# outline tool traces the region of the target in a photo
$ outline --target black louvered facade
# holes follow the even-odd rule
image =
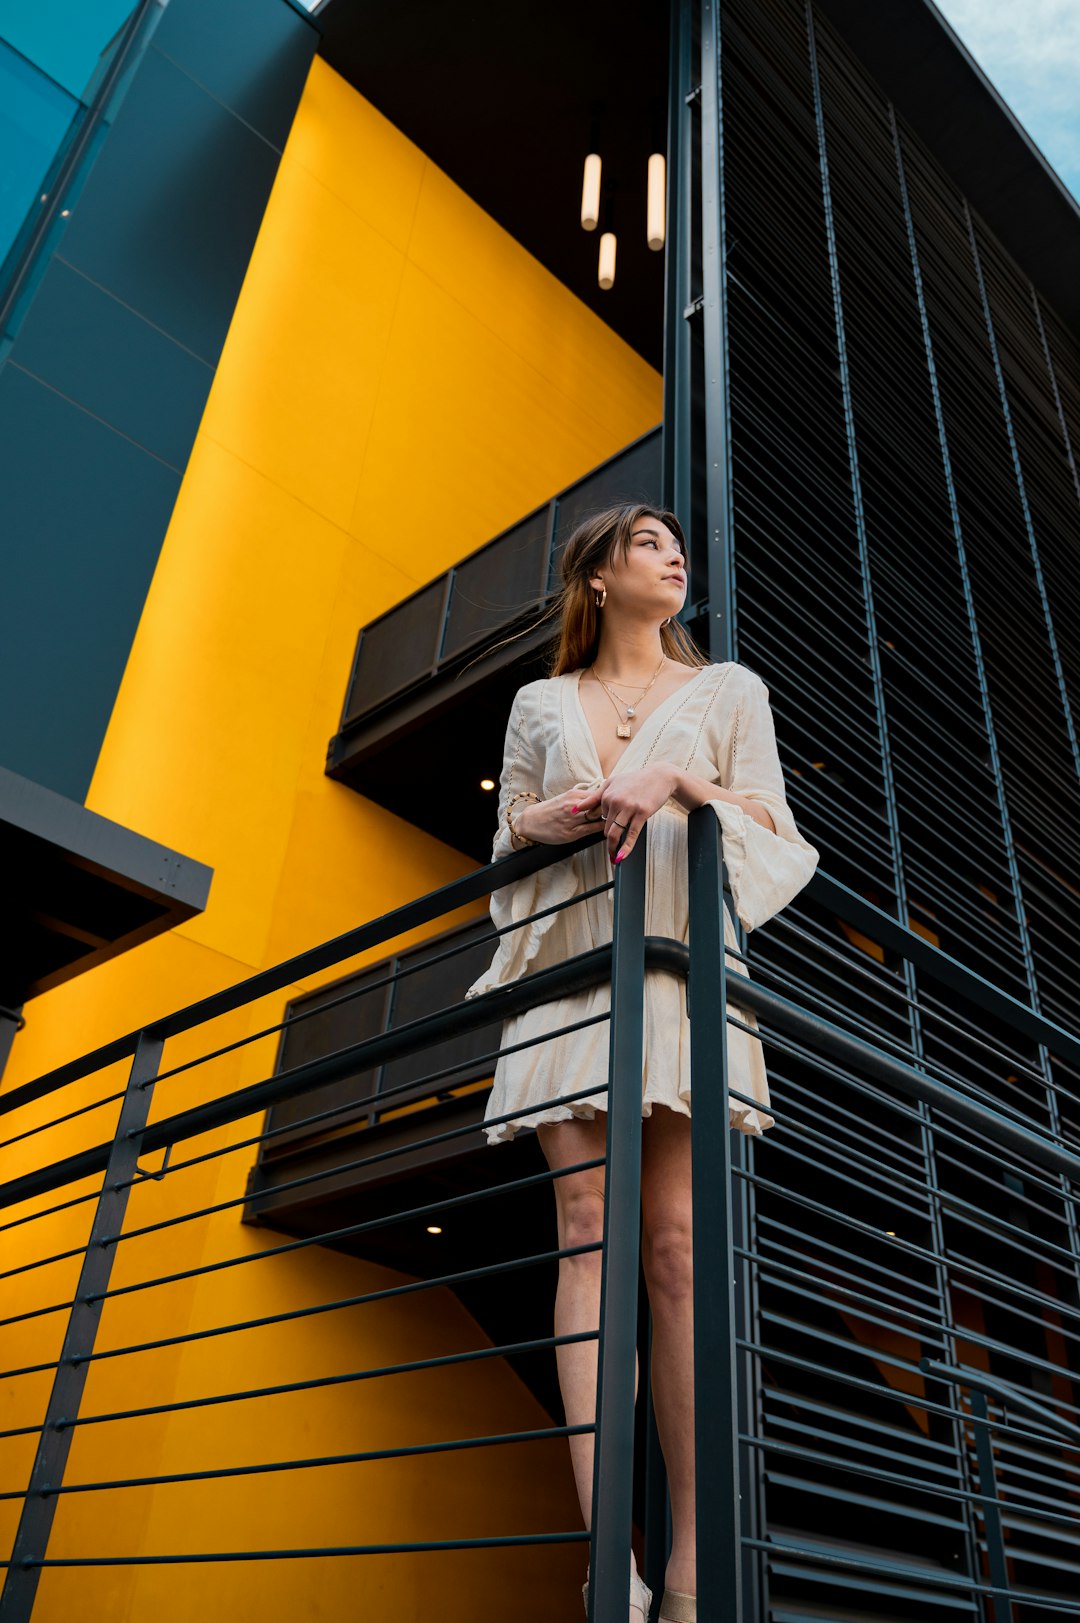
[[[1080,360],[1076,339],[822,15],[790,0],[725,0],[721,8],[721,91],[736,655],[770,683],[792,803],[829,870],[1004,990],[1075,1031],[1080,1021],[1075,969],[1080,941],[1080,766],[1072,708],[1080,702],[1080,489],[1073,452],[1080,430]],[[761,1259],[749,1302],[766,1353],[757,1366],[755,1506],[761,1536],[794,1532],[847,1553],[835,1568],[768,1560],[760,1589],[770,1618],[989,1616],[988,1603],[947,1584],[960,1573],[987,1582],[982,1523],[970,1498],[979,1476],[971,1430],[860,1387],[873,1366],[911,1396],[947,1397],[909,1374],[922,1355],[973,1365],[1056,1401],[1076,1417],[1078,1239],[1075,1206],[1042,1174],[1017,1179],[969,1137],[886,1105],[869,1121],[834,1072],[802,1067],[775,1054],[771,1067],[799,1122],[778,1141],[749,1217]],[[1080,1144],[1077,1078],[1051,1054],[968,1014],[864,941],[839,942],[832,921],[797,905],[749,947],[754,963],[825,992],[881,1039]],[[1014,1605],[1014,1617],[1034,1620],[1080,1598],[1074,1519],[1080,1482],[1073,1451],[1003,1441],[996,1462],[1012,1584],[1048,1595],[1050,1608]],[[841,1284],[854,1263],[881,1288],[823,1312],[805,1277]],[[858,1566],[884,1555],[912,1566],[911,1585]],[[835,1223],[837,1210],[866,1224],[860,1238]],[[873,1482],[879,1469],[914,1480],[910,1487]],[[854,1499],[851,1466],[866,1473]]]

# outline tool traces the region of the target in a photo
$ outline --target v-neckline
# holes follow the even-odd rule
[[[696,686],[707,671],[714,667],[706,665],[702,667],[682,683],[642,720],[640,731],[629,741],[626,748],[606,775],[603,769],[600,748],[580,695],[580,683],[586,668],[579,668],[573,676],[574,697],[580,725],[588,742],[597,771],[597,776],[601,779],[613,777],[640,745],[642,739],[646,737],[652,724],[688,689]]]

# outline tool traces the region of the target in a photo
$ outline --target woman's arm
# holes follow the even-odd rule
[[[525,685],[515,696],[507,726],[498,807],[498,825],[494,839],[492,860],[496,860],[529,843],[556,844],[571,843],[599,830],[599,818],[583,819],[571,815],[571,807],[579,797],[571,792],[543,799],[544,766],[537,743],[540,732],[536,693],[540,683]],[[507,815],[511,806],[512,836]],[[513,800],[518,794],[530,797]]]
[[[669,796],[689,811],[714,800],[726,801],[736,806],[769,832],[775,832],[775,823],[768,809],[761,801],[722,787],[715,783],[671,766],[668,770],[673,774],[674,782]]]
[[[656,763],[639,771],[611,777],[577,801],[573,810],[578,821],[588,821],[590,828],[595,828],[598,813],[604,813],[610,857],[617,862],[629,855],[644,823],[672,798],[689,811],[713,800],[724,800],[736,806],[770,832],[774,831],[773,818],[761,803],[668,763]]]

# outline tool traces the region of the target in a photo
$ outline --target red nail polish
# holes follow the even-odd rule
[[[620,851],[614,860],[616,864],[623,861],[626,854],[624,851]]]
[[[571,808],[571,814],[577,814],[578,808],[576,805]]]

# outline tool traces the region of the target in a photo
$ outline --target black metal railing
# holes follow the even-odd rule
[[[0,1483],[0,1498],[22,1505],[0,1608],[2,1623],[30,1619],[41,1578],[55,1569],[371,1557],[589,1542],[591,1623],[625,1623],[633,1530],[643,1006],[648,971],[685,976],[692,1037],[695,1373],[697,1450],[699,1615],[758,1623],[747,1572],[803,1588],[867,1585],[872,1564],[840,1538],[794,1534],[778,1519],[756,1531],[747,1506],[760,1471],[778,1494],[814,1471],[837,1505],[885,1499],[934,1530],[958,1528],[957,1506],[973,1514],[980,1539],[966,1570],[875,1554],[873,1583],[928,1605],[994,1606],[994,1619],[1080,1616],[1080,1588],[1064,1564],[1053,1590],[1022,1577],[1025,1538],[1073,1540],[1078,1410],[1053,1382],[1077,1373],[1080,1302],[1054,1300],[1061,1355],[1052,1365],[1020,1337],[1005,1342],[992,1324],[958,1333],[919,1292],[920,1269],[945,1263],[934,1236],[894,1234],[881,1217],[880,1188],[901,1211],[915,1181],[880,1152],[882,1120],[903,1127],[930,1110],[940,1143],[990,1149],[1006,1183],[938,1196],[1002,1239],[1001,1259],[963,1263],[964,1279],[982,1274],[986,1299],[1015,1290],[1007,1249],[1020,1231],[1000,1199],[1019,1170],[1029,1193],[1045,1184],[1071,1202],[1080,1179],[1080,1146],[898,1047],[771,966],[755,982],[730,975],[723,931],[723,863],[718,822],[706,808],[690,817],[689,944],[646,936],[645,850],[615,875],[612,945],[275,1072],[269,1051],[285,1022],[262,1018],[260,1005],[310,977],[380,948],[570,855],[559,847],[521,852],[96,1050],[0,1097],[0,1116],[26,1111],[3,1146],[26,1167],[0,1187],[9,1281],[44,1280],[45,1299],[3,1316],[4,1327],[40,1325],[40,1356],[3,1371],[5,1384],[49,1382],[44,1412],[26,1395],[21,1423],[0,1430],[0,1441],[30,1439],[36,1453],[25,1484]],[[610,1062],[601,1307],[598,1325],[562,1338],[540,1331],[509,1342],[232,1385],[223,1391],[143,1391],[121,1408],[87,1408],[87,1378],[106,1365],[432,1291],[551,1266],[596,1245],[470,1259],[468,1267],[274,1311],[172,1330],[162,1312],[152,1336],[101,1339],[100,1324],[128,1300],[239,1269],[265,1268],[314,1246],[348,1248],[363,1234],[528,1194],[597,1162],[519,1177],[511,1190],[467,1189],[279,1243],[204,1257],[205,1222],[244,1216],[247,1195],[209,1201],[183,1189],[185,1173],[257,1150],[273,1127],[251,1133],[251,1116],[408,1054],[428,1053],[433,1070],[347,1101],[355,1114],[443,1096],[476,1055],[455,1067],[438,1064],[444,1041],[610,980],[610,1027]],[[189,1483],[254,1482],[280,1474],[530,1445],[595,1432],[593,1529],[485,1531],[478,1503],[476,1534],[450,1538],[410,1525],[400,1537],[283,1547],[55,1552],[49,1541],[56,1515],[75,1499]],[[598,1340],[599,1384],[595,1423],[509,1429],[388,1446],[151,1472],[138,1457],[105,1478],[68,1471],[72,1442],[88,1428],[205,1411],[499,1359],[548,1358],[561,1343]],[[1080,1062],[1079,1039],[1005,995],[827,876],[812,881],[814,899],[935,979],[950,999]],[[777,1126],[752,1158],[733,1154],[728,1124],[726,1028],[756,1017],[770,1058]],[[783,1169],[828,1153],[831,1133],[802,1118],[792,1059],[833,1078],[837,1092],[876,1129],[866,1143],[841,1141],[846,1199],[786,1177]],[[880,1448],[856,1460],[841,1447],[836,1386],[872,1397]],[[89,1220],[84,1242],[31,1256],[37,1225],[63,1213],[69,1236],[81,1211]],[[153,1240],[186,1232],[194,1253],[190,1267],[154,1265]],[[830,1240],[813,1257],[798,1248],[800,1217],[828,1218]],[[962,1343],[1010,1365],[1006,1383],[957,1356]],[[646,1525],[646,1579],[662,1588],[663,1539]],[[753,1185],[762,1203],[758,1230],[748,1231],[740,1214],[742,1191]],[[261,1078],[221,1089],[214,1067],[242,1063]],[[60,1156],[50,1151],[50,1135],[85,1130],[90,1141]],[[765,1306],[747,1315],[745,1286],[755,1280],[775,1287]],[[51,1281],[60,1263],[79,1266],[76,1288],[57,1293]],[[1006,1450],[1027,1451],[1026,1476],[1000,1474]],[[963,1471],[945,1444],[952,1430],[973,1445]],[[1025,1409],[1022,1420],[986,1411],[986,1393]],[[396,1155],[372,1136],[355,1164]],[[247,1009],[257,1029],[237,1038],[231,1016]],[[95,1137],[95,1112],[114,1111],[114,1131]],[[287,1122],[289,1132],[326,1123],[319,1111]],[[56,1095],[60,1109],[41,1122],[34,1107]],[[78,1085],[102,1077],[103,1091],[86,1100]],[[908,1416],[919,1451],[891,1415]],[[1028,1225],[1028,1248],[1053,1244]],[[477,1134],[473,1123],[431,1137]],[[822,1396],[801,1377],[833,1383]],[[766,1401],[783,1423],[764,1423]],[[128,1066],[122,1087],[109,1073]]]

